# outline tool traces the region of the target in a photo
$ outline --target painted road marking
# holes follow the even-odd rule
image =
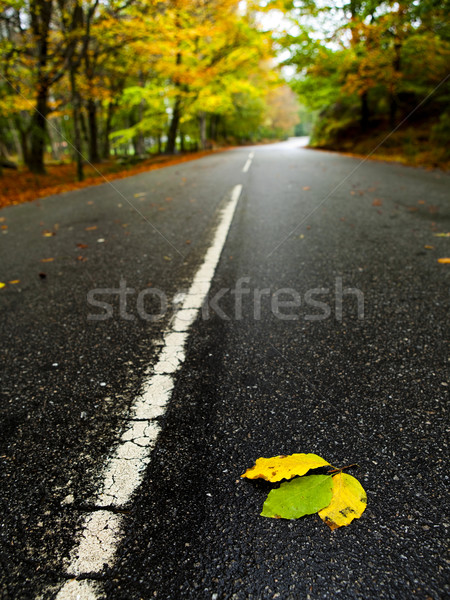
[[[115,510],[125,507],[141,483],[161,426],[154,420],[163,415],[171,396],[174,385],[174,375],[183,363],[185,356],[184,351],[189,329],[196,318],[209,290],[234,214],[243,186],[238,184],[232,190],[230,200],[223,210],[212,243],[205,256],[203,263],[196,273],[191,286],[164,336],[163,345],[156,364],[150,369],[148,378],[144,383],[142,395],[135,399],[131,407],[127,425],[117,445],[113,448],[101,474],[101,484],[92,501],[97,510],[86,514],[77,542],[70,555],[70,561],[66,569],[66,576],[81,576],[98,575],[105,566],[111,566],[114,562],[117,545],[121,540],[124,518]],[[78,580],[69,580],[60,589],[55,600],[94,600],[100,596],[99,583],[88,579]]]
[[[252,163],[252,161],[254,157],[254,152],[251,152],[242,170],[243,173],[247,173]]]

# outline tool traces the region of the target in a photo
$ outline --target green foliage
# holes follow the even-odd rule
[[[370,1],[361,1],[342,4],[303,3],[290,11],[290,15],[295,24],[295,34],[286,35],[282,40],[283,47],[291,54],[286,63],[296,68],[297,73],[290,84],[303,103],[318,113],[313,138],[315,145],[339,146],[339,141],[345,137],[354,139],[383,124],[391,130],[413,112],[415,119],[434,119],[434,115],[442,113],[450,100],[450,82],[446,80],[450,55],[449,2],[436,2],[432,0],[415,3]],[[427,102],[417,110],[418,105],[428,96]],[[434,135],[436,142],[442,139]]]
[[[297,478],[281,484],[279,488],[271,491],[268,496],[263,506],[261,516],[275,518],[296,519],[309,514],[313,514],[324,508],[330,504],[332,497],[332,477],[327,475],[311,475]]]
[[[23,159],[42,172],[44,151],[50,151],[59,160],[65,159],[69,146],[63,144],[61,134],[48,135],[47,119],[51,120],[52,130],[62,132],[80,152],[94,162],[109,155],[110,145],[125,153],[133,144],[135,153],[140,155],[156,144],[161,151],[163,140],[172,139],[169,150],[175,151],[175,140],[190,139],[190,145],[208,146],[227,140],[249,140],[258,137],[262,126],[267,126],[270,107],[269,93],[282,82],[276,69],[271,63],[275,53],[271,33],[262,31],[253,20],[251,2],[247,14],[239,0],[157,0],[122,2],[110,0],[75,3],[69,0],[4,0],[0,13],[3,25],[0,29],[0,72],[8,83],[0,88],[0,113],[17,134],[11,137],[0,119],[0,132],[10,153],[14,151],[15,140],[21,140]],[[278,135],[283,128],[273,127]]]

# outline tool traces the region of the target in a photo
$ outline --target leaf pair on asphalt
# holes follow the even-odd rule
[[[322,458],[314,454],[293,454],[289,456],[282,455],[270,458],[259,458],[253,467],[249,469],[241,476],[249,479],[256,479],[261,478],[271,482],[276,482],[286,479],[291,480],[281,484],[279,488],[271,490],[264,504],[261,515],[266,517],[290,519],[296,519],[308,514],[318,513],[322,520],[333,530],[339,527],[350,524],[353,519],[360,517],[366,508],[367,500],[366,493],[357,479],[335,468]],[[318,474],[306,475],[310,470],[331,466],[330,471],[326,474]]]

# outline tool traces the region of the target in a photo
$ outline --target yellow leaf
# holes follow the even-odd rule
[[[7,285],[3,282],[0,282],[0,289],[6,286]]]
[[[14,284],[12,285],[20,283],[20,280],[12,280],[7,283],[12,284]]]
[[[445,264],[450,264],[450,258],[446,257],[444,258],[440,258],[438,259],[438,263]]]
[[[91,227],[86,227],[85,230],[88,231],[92,231],[97,229],[99,227],[95,226],[89,226]]]
[[[424,245],[424,248],[428,250],[430,250],[434,249],[434,246],[430,245]]]
[[[339,473],[333,477],[333,494],[331,502],[329,506],[319,511],[319,515],[324,522],[333,530],[342,526],[349,525],[353,519],[360,518],[366,507],[367,503],[367,498],[366,493],[358,480],[350,475],[343,473]]]
[[[290,479],[294,477],[303,475],[312,469],[330,465],[330,464],[322,458],[314,454],[293,454],[288,456],[282,455],[270,458],[259,458],[253,467],[247,470],[241,477],[245,477],[251,479],[261,478],[272,482],[276,482],[285,479]]]
[[[49,262],[53,262],[54,260],[54,258],[52,257],[50,258],[45,258],[41,259],[41,262],[45,262],[43,263]]]

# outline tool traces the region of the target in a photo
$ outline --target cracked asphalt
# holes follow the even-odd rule
[[[449,221],[449,174],[307,150],[294,140],[286,143],[231,150],[199,160],[2,210],[0,281],[8,283],[0,292],[1,313],[0,492],[1,511],[0,586],[2,600],[53,599],[68,580],[67,565],[86,516],[109,511],[114,525],[97,533],[100,546],[115,536],[117,544],[111,564],[85,578],[100,600],[179,599],[440,599],[448,597],[448,311],[449,267],[437,259],[450,256]],[[153,422],[160,429],[138,490],[124,507],[93,506],[104,468],[120,438],[135,446],[150,437],[149,422],[130,430],[130,411],[161,351],[171,321],[211,243],[220,210],[236,184],[244,186],[204,307],[190,329],[165,412]],[[352,472],[367,490],[368,506],[361,519],[332,533],[316,514],[296,521],[266,519],[259,515],[270,484],[239,479],[258,457],[312,451],[337,466],[358,462]],[[89,293],[110,303],[112,316],[101,321],[91,318],[108,310],[89,301]],[[251,151],[255,154],[248,172],[241,172]],[[129,288],[125,304],[119,287]]]

